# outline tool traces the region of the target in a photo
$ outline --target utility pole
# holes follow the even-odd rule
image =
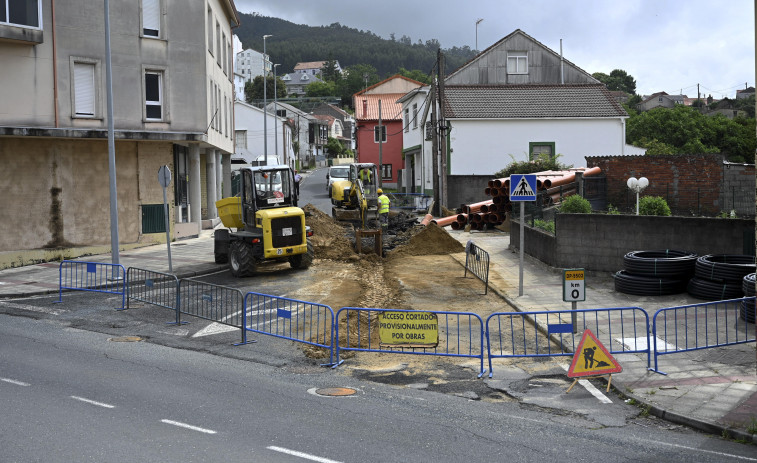
[[[483,18],[478,18],[475,24],[476,28],[476,38],[475,40],[476,52],[478,52],[478,35],[477,30],[478,32],[478,26],[483,20]]]
[[[447,138],[446,134],[448,129],[443,111],[444,91],[444,57],[440,49],[437,50],[437,64],[439,108],[440,112],[438,118],[439,127],[440,159],[441,163],[440,182],[440,206],[447,206],[447,199],[448,197],[446,173],[447,175]]]
[[[379,168],[377,174],[378,178],[376,182],[379,188],[383,187],[382,182],[382,170],[383,140],[382,114],[382,102],[380,98],[378,101],[378,123],[379,137],[378,135],[379,143]]]
[[[440,218],[440,212],[439,201],[440,197],[439,190],[439,179],[438,144],[436,112],[437,108],[436,103],[436,79],[432,77],[431,96],[431,117],[432,139],[432,166],[433,200],[432,215]]]

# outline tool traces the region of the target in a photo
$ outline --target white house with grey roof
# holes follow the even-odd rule
[[[478,176],[489,178],[512,162],[528,160],[539,154],[559,155],[562,163],[578,167],[585,166],[585,156],[643,154],[643,150],[625,144],[625,130],[626,112],[603,85],[589,74],[522,31],[516,30],[487,49],[445,78],[441,111],[447,127],[445,143],[448,155],[438,163],[444,168],[442,204],[454,208],[462,203],[481,200]],[[404,144],[406,157],[413,154],[425,164],[433,161],[428,142],[424,142],[422,130],[413,137],[406,135]],[[402,103],[408,105],[420,104],[417,96]],[[425,111],[423,123],[430,120],[429,111]],[[422,175],[410,174],[421,180]]]

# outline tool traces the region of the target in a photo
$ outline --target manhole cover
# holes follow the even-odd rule
[[[327,396],[350,396],[355,394],[356,390],[349,388],[333,387],[335,388],[322,388],[315,391],[318,395]]]
[[[109,338],[109,341],[116,342],[138,342],[142,340],[142,338],[138,336],[119,336],[121,337],[117,337]]]

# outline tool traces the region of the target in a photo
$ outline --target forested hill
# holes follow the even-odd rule
[[[235,31],[245,49],[250,48],[263,52],[263,35],[272,34],[266,41],[266,52],[270,55],[273,62],[281,64],[280,73],[292,72],[296,62],[323,61],[331,59],[337,60],[343,69],[356,64],[366,64],[374,67],[382,79],[395,74],[400,68],[423,71],[427,75],[434,67],[439,42],[435,39],[426,40],[423,44],[418,38],[414,44],[410,38],[404,35],[396,40],[384,39],[369,31],[362,31],[335,23],[328,26],[313,27],[305,25],[299,25],[281,19],[252,14],[239,13],[240,25]],[[451,72],[475,56],[475,52],[467,46],[443,50],[446,63],[446,73]]]

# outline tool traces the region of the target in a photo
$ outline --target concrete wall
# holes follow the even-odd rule
[[[5,220],[0,221],[0,252],[45,248],[59,248],[110,244],[109,176],[108,171],[107,141],[0,138],[0,162],[6,173],[0,177],[0,206]],[[134,243],[145,239],[158,242],[162,239],[152,235],[146,237],[141,234],[141,205],[162,203],[162,190],[157,180],[158,167],[165,164],[173,166],[172,144],[168,142],[130,142],[116,142],[116,152],[119,222],[119,238],[122,243]],[[173,203],[173,189],[168,189],[169,203]]]
[[[524,244],[526,253],[555,268],[584,268],[591,271],[614,272],[623,269],[623,256],[629,251],[646,250],[673,249],[694,252],[699,255],[714,254],[743,254],[746,245],[748,249],[753,243],[744,243],[754,236],[754,220],[686,217],[667,217],[595,214],[556,214],[556,235],[554,236],[526,225]],[[519,247],[520,227],[513,216],[511,230],[511,247]]]

